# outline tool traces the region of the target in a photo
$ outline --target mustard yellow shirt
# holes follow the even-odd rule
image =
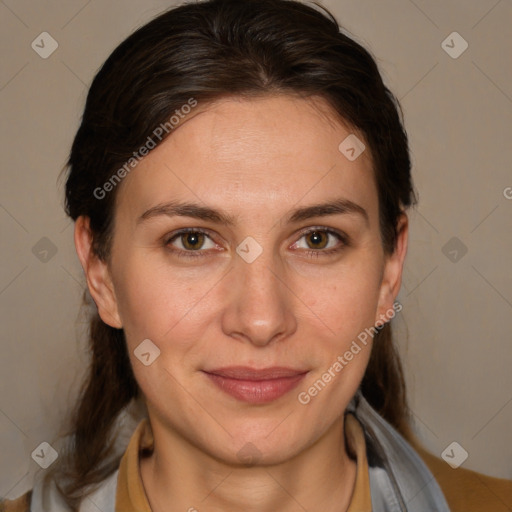
[[[139,452],[144,449],[153,449],[153,440],[149,423],[145,418],[137,427],[121,460],[120,464],[116,497],[116,512],[152,512],[142,483],[139,468]],[[345,421],[345,437],[350,448],[356,455],[357,470],[355,483],[348,512],[372,512],[368,465],[366,455],[366,447],[363,430],[358,420],[351,414],[347,414]]]

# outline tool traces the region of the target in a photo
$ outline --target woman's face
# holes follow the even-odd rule
[[[379,231],[378,198],[368,148],[354,160],[349,140],[339,147],[352,132],[334,119],[325,103],[284,96],[250,99],[224,99],[194,112],[159,146],[150,152],[123,181],[118,191],[111,259],[103,291],[94,291],[100,313],[105,322],[124,329],[134,373],[144,394],[153,425],[174,435],[216,458],[234,463],[253,458],[269,463],[287,460],[310,446],[341,421],[343,412],[360,384],[370,355],[371,336],[361,334],[381,319],[393,317],[393,300],[398,292],[408,230],[402,229],[398,249],[393,256],[384,255]],[[251,373],[246,369],[269,369],[267,373]]]

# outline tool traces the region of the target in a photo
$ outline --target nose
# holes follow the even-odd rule
[[[286,269],[282,263],[277,260],[270,251],[263,250],[262,254],[255,260],[249,263],[237,255],[234,263],[234,267],[228,275],[226,295],[227,299],[222,319],[222,326],[224,333],[231,337],[250,343],[256,346],[265,346],[274,341],[286,339],[296,331],[297,323],[293,308],[294,296],[286,277]]]

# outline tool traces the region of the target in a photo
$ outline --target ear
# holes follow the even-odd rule
[[[93,237],[90,228],[90,218],[81,215],[75,222],[74,239],[76,251],[86,277],[87,285],[103,322],[115,328],[122,328],[122,324],[118,309],[117,301],[107,262],[102,261],[95,253],[92,248]]]
[[[386,312],[393,311],[393,305],[401,287],[403,269],[408,243],[408,218],[406,213],[402,212],[397,223],[397,237],[395,249],[393,253],[386,256],[386,260],[384,266],[376,318],[375,322],[379,321],[382,322],[385,318],[389,319],[389,312],[386,316]]]

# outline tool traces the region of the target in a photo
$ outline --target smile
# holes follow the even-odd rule
[[[279,398],[289,392],[299,384],[308,372],[307,370],[297,370],[288,368],[278,367],[259,369],[255,369],[247,367],[231,367],[207,371],[203,371],[213,383],[220,389],[231,396],[241,401],[256,404],[269,403]]]

